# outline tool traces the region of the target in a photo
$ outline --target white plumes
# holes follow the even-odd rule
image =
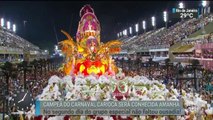
[[[47,93],[45,92],[49,91],[50,87],[49,83],[43,90],[43,93]]]
[[[177,116],[177,120],[184,120],[186,119],[182,116]]]
[[[133,80],[134,85],[135,84],[139,84],[142,83],[140,78],[138,81],[136,78],[135,80]],[[134,79],[134,78],[133,77],[133,79]]]
[[[111,100],[111,92],[110,91],[106,91],[106,99],[104,99],[104,101],[108,101]]]
[[[53,86],[53,92],[58,92],[59,90],[59,88],[57,84]]]
[[[126,100],[126,96],[125,98],[124,94],[122,99],[125,101]]]
[[[122,120],[123,119],[127,119],[127,116],[121,115]]]
[[[96,91],[101,91],[101,89],[98,83],[96,86]]]
[[[141,79],[142,76],[137,75],[132,78],[139,80],[140,79]]]
[[[164,96],[163,95],[159,95],[154,99],[157,100],[165,100]]]
[[[54,83],[58,84],[61,80],[58,76],[55,75],[53,76],[48,80],[48,84],[51,85]]]
[[[76,97],[75,93],[76,95],[76,91],[73,90],[72,92],[67,92],[66,97],[65,95],[65,100],[69,101],[76,100],[75,96]]]
[[[89,81],[91,81],[89,82],[93,85],[94,84],[98,84],[98,81],[96,77],[92,75],[90,75],[84,78]]]
[[[145,100],[143,101],[147,100],[150,100],[148,96],[144,95],[145,96],[139,96],[140,100]]]
[[[97,101],[97,99],[93,94],[90,98],[90,101]]]
[[[112,81],[116,81],[116,77],[114,76],[109,76],[109,80]],[[127,77],[128,77],[128,76],[127,75]]]
[[[50,117],[46,120],[64,120],[64,116],[56,116],[54,117]]]
[[[63,76],[61,83],[61,85],[66,85],[65,89],[69,91],[73,88],[72,77],[73,76],[68,75],[64,77]]]
[[[177,101],[178,100],[177,96],[173,95],[167,99],[169,100],[173,100]]]
[[[68,75],[66,77],[65,75],[62,79],[62,83],[72,84],[72,76]]]
[[[85,79],[80,77],[76,77],[75,80],[75,85],[77,86],[82,84],[86,84],[86,80]]]
[[[100,98],[101,93],[105,92],[100,88],[99,84],[96,85],[96,89],[95,96],[98,101]]]
[[[138,118],[136,117],[134,117],[133,120],[138,120]]]
[[[172,90],[177,97],[179,95],[177,89],[172,89]]]
[[[102,75],[101,75],[98,80],[99,83],[101,84],[106,83],[110,83],[110,81],[106,76]]]
[[[86,116],[80,116],[80,120],[86,120]]]
[[[140,97],[132,97],[128,100],[133,101],[141,100],[138,98]]]
[[[35,109],[35,105],[32,105],[30,109],[26,114],[27,118],[29,119],[34,117]]]
[[[105,117],[104,120],[115,120],[113,118],[113,117],[108,116],[108,118],[106,119]]]
[[[158,86],[154,85],[153,85],[151,89],[151,91],[156,91],[160,92],[160,90]]]
[[[83,78],[84,78],[84,75],[83,74],[79,72],[76,76],[76,77]]]
[[[121,80],[125,78],[125,74],[123,73],[121,68],[119,68],[119,72],[115,75],[116,79]]]
[[[168,89],[164,89],[163,93],[164,91],[164,95],[165,94],[169,93],[169,90]]]
[[[139,119],[142,120],[146,120],[146,117],[144,116],[140,116]]]
[[[59,90],[59,87],[58,86],[61,81],[63,81],[57,76],[55,75],[51,77],[48,81],[48,85],[43,89],[42,94],[37,96],[38,99],[41,100],[61,100],[61,94]]]
[[[133,96],[137,96],[135,86],[133,84],[132,88],[132,92]]]
[[[116,96],[113,96],[113,100],[116,101],[117,101]]]
[[[136,81],[137,80],[131,77],[127,77],[130,83],[135,83]]]
[[[177,101],[179,97],[179,92],[175,89],[171,87],[169,91],[165,85],[156,80],[150,80],[147,78],[143,76],[127,77],[125,77],[123,73],[118,73],[120,74],[115,77],[116,76],[105,76],[103,75],[98,77],[91,75],[85,77],[82,75],[77,75],[74,80],[71,76],[65,76],[62,80],[58,77],[57,76],[53,76],[49,79],[48,84],[43,90],[42,94],[37,96],[39,100],[59,100],[63,99],[67,101],[80,100],[85,100],[94,101],[101,100],[106,101],[113,100],[117,101],[116,96],[112,94],[111,87],[113,82],[116,86],[112,88],[118,87],[117,86],[119,82],[117,81],[123,81],[127,84],[128,82],[129,96],[131,97],[126,98],[123,94],[123,100],[128,100],[132,101],[139,100],[173,100]],[[192,106],[190,111],[197,113],[201,108],[206,106],[207,102],[201,99],[201,98],[197,93],[195,96],[191,93],[187,93],[183,90],[184,96],[183,94],[182,98],[184,101],[184,106],[187,107]],[[61,93],[58,91],[61,91],[59,87],[58,88],[59,83],[62,85],[66,85],[66,90],[68,90],[65,95],[66,96],[61,96]],[[204,111],[209,114],[212,114],[212,108],[209,108]],[[100,116],[102,117],[107,120],[113,119],[110,117],[104,116]],[[83,115],[80,119],[84,119]],[[73,80],[76,82],[72,83],[72,81]],[[165,119],[163,116],[161,119]],[[50,118],[50,120],[55,118],[53,117],[54,118]],[[89,82],[91,84],[88,84],[88,80]]]
[[[113,118],[109,116],[96,116],[94,120],[97,120],[99,118],[103,118],[103,120],[113,120]],[[85,120],[85,119],[84,118],[84,120]]]

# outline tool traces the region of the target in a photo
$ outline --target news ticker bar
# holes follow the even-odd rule
[[[183,106],[181,101],[36,101],[36,115],[183,115],[184,111]]]

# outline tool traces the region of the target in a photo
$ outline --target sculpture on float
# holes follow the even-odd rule
[[[100,76],[101,75],[107,73],[111,75],[117,73],[117,67],[116,67],[114,62],[111,57],[112,54],[115,54],[120,52],[121,48],[120,48],[122,43],[118,40],[116,40],[110,41],[106,43],[102,43],[100,39],[100,30],[101,32],[100,24],[95,14],[93,9],[88,5],[86,5],[81,9],[80,14],[81,19],[79,23],[78,28],[76,35],[76,42],[74,42],[73,38],[66,32],[62,30],[62,33],[66,35],[67,39],[60,42],[59,44],[61,48],[62,51],[66,57],[65,63],[63,67],[63,70],[66,75],[76,74],[81,73],[84,75],[95,74]]]

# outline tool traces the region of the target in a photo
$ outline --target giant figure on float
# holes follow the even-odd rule
[[[117,72],[117,68],[111,58],[111,55],[114,54],[119,53],[120,51],[121,42],[117,40],[111,41],[108,42],[104,44],[100,42],[100,24],[95,14],[94,15],[94,10],[89,6],[91,5],[86,5],[81,9],[80,14],[81,19],[79,23],[77,32],[76,37],[76,42],[74,42],[72,38],[69,34],[62,30],[62,32],[66,35],[68,39],[63,41],[59,43],[61,47],[62,52],[65,54],[66,58],[66,63],[64,64],[63,71],[64,71],[66,75],[75,74],[81,73],[85,75],[93,74],[100,75],[107,73],[112,75],[116,73]]]

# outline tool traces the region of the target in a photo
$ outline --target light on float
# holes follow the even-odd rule
[[[117,35],[118,39],[120,36],[118,32]]]

